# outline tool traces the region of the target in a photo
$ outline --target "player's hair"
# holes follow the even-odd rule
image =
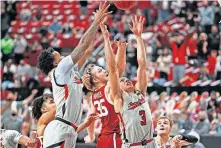
[[[157,124],[160,119],[165,119],[169,120],[170,125],[171,129],[173,125],[173,120],[166,116],[160,116],[157,120]]]
[[[93,91],[94,89],[94,85],[91,70],[92,72],[92,70],[95,66],[95,64],[88,64],[85,69],[85,70],[83,74],[82,80],[84,85],[88,90]],[[86,76],[87,76],[87,78],[83,78]]]
[[[39,120],[40,116],[41,118],[42,113],[41,109],[43,105],[43,104],[47,99],[52,98],[53,100],[53,95],[51,94],[43,94],[45,95],[36,98],[33,103],[32,108],[32,115],[34,119]]]
[[[48,75],[48,73],[54,68],[53,61],[54,63],[54,58],[53,54],[54,50],[53,48],[49,48],[41,52],[39,56],[38,57],[38,67],[44,74]]]

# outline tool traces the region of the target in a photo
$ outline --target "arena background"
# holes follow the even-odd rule
[[[147,68],[150,79],[147,91],[153,119],[154,125],[157,117],[164,114],[171,117],[175,123],[171,134],[187,133],[193,130],[197,132],[201,138],[200,142],[207,148],[218,148],[221,144],[221,67],[221,24],[219,23],[221,19],[221,8],[217,1],[189,1],[175,0],[173,1],[137,1],[135,7],[126,11],[122,11],[118,9],[113,5],[109,8],[113,13],[107,20],[108,29],[111,33],[112,40],[126,40],[129,44],[127,50],[127,65],[125,76],[132,79],[135,84],[136,80],[137,61],[136,56],[136,45],[134,42],[134,37],[131,33],[128,26],[132,14],[143,15],[146,19],[143,37],[145,41],[148,64]],[[25,135],[29,135],[29,132],[36,129],[36,124],[31,118],[30,112],[32,102],[35,98],[43,93],[51,92],[49,79],[36,68],[37,58],[40,52],[46,48],[52,47],[63,55],[68,55],[78,43],[82,35],[94,19],[92,13],[98,6],[99,1],[17,1],[9,0],[11,1],[1,1],[1,81],[1,107],[4,106],[11,95],[17,96],[17,100],[13,102],[10,108],[0,117],[5,129],[14,129]],[[95,46],[92,55],[87,62],[95,63],[106,68],[103,50],[103,43],[102,36],[99,32],[94,42]],[[86,135],[86,130],[79,134],[77,147],[95,147],[95,144],[85,145],[83,140]],[[184,48],[177,49],[170,45],[168,41],[183,44],[185,44]],[[204,110],[206,120],[200,123],[198,114],[200,110]],[[83,117],[86,117],[89,107],[87,99],[85,97]],[[97,120],[96,131],[99,134],[100,124]],[[11,110],[18,115],[12,118]],[[113,44],[114,51],[116,52],[116,48]],[[181,42],[184,38],[185,42]]]

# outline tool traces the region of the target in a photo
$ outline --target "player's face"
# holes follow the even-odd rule
[[[120,85],[121,89],[122,89],[127,92],[131,92],[134,91],[134,87],[132,83],[128,78],[124,77],[120,78]]]
[[[43,106],[42,110],[43,108],[43,112],[47,112],[57,107],[56,106],[56,105],[53,99],[52,98],[48,98],[48,99],[44,101]]]
[[[157,133],[157,134],[161,135],[162,134],[169,134],[171,129],[169,120],[167,119],[161,119],[159,120],[158,120],[156,129]]]
[[[93,79],[95,83],[98,82],[107,82],[108,80],[108,74],[106,70],[101,67],[97,66],[95,66],[92,70]]]

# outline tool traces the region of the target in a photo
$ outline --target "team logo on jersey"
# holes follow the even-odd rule
[[[133,110],[139,106],[140,106],[147,101],[145,99],[144,97],[140,97],[142,98],[138,99],[138,101],[134,102],[130,102],[128,105],[128,110]]]

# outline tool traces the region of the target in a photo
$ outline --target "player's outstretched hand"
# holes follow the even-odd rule
[[[128,43],[120,40],[118,41],[114,41],[118,48],[122,49],[126,49],[126,48],[128,44]]]
[[[91,143],[96,139],[94,138],[96,137],[92,138],[88,135],[84,138],[85,143],[87,144]]]
[[[102,33],[104,37],[105,38],[109,38],[109,33],[107,29],[107,27],[103,22],[99,24],[101,25],[100,26]]]
[[[105,18],[106,17],[110,14],[112,13],[112,11],[108,12],[107,11],[110,6],[111,5],[106,2],[102,3],[101,1],[100,3],[98,11],[97,9],[96,12],[93,12],[95,19],[94,21],[99,25]]]
[[[145,18],[141,16],[139,17],[136,15],[131,17],[132,23],[132,25],[129,24],[130,31],[131,30],[134,34],[134,35],[138,36],[142,36],[141,35],[143,31],[143,26],[145,19]]]
[[[37,148],[37,143],[38,145],[37,141],[38,143],[37,138],[37,132],[33,131],[30,133],[30,138],[27,142],[26,146],[28,147],[26,148]]]
[[[88,90],[93,91],[94,89],[94,88],[90,82],[91,80],[90,81],[91,77],[90,79],[91,76],[89,74],[85,74],[82,76],[82,80],[83,84]]]
[[[26,147],[29,148],[36,148],[37,146],[37,140],[33,139],[31,139],[27,142]]]
[[[100,118],[98,113],[93,113],[95,114],[90,114],[85,121],[87,127],[93,122],[99,118]]]

